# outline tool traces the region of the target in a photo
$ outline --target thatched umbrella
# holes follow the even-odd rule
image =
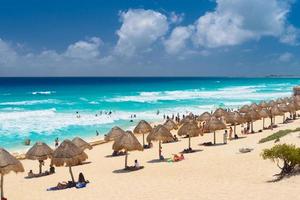
[[[217,108],[213,114],[213,116],[217,118],[226,117],[227,113],[228,115],[227,111],[223,110],[225,109],[219,108],[218,109]]]
[[[187,122],[194,121],[194,117],[193,117],[189,115],[185,117],[181,120],[180,119],[179,125],[181,125]]]
[[[278,98],[276,101],[277,104],[283,104],[284,102],[285,101],[281,98]]]
[[[168,119],[163,125],[170,131],[174,129],[175,130],[179,129],[178,128],[177,124],[172,120],[170,119]]]
[[[212,116],[209,112],[205,112],[201,114],[197,119],[197,120],[202,121],[209,121]]]
[[[121,136],[125,133],[125,131],[119,127],[118,126],[114,126],[105,136],[105,141],[112,141]]]
[[[161,159],[161,142],[169,142],[174,141],[174,139],[172,135],[168,129],[162,125],[157,125],[159,126],[154,127],[150,133],[147,137],[147,141],[159,141],[159,159]]]
[[[261,108],[255,103],[254,103],[250,105],[250,109],[252,109],[257,111]]]
[[[288,106],[287,104],[290,113],[293,117],[295,120],[296,114],[295,115],[297,108],[297,107],[294,102],[290,102],[289,104],[288,102]]]
[[[272,107],[278,104],[273,100],[272,100],[268,102],[269,107]]]
[[[2,148],[0,148],[0,168],[1,180],[0,184],[1,188],[0,193],[1,191],[1,199],[4,199],[4,175],[10,173],[8,172],[12,171],[16,173],[20,172],[24,172],[24,169],[22,163],[9,153],[9,152]]]
[[[253,122],[260,119],[261,118],[258,112],[254,110],[251,110],[244,115],[244,119],[248,122],[251,122],[251,132],[254,132],[253,127]]]
[[[135,127],[133,132],[136,134],[142,134],[143,136],[143,146],[145,145],[144,136],[146,134],[151,132],[152,128],[150,124],[144,120],[141,120],[136,127]]]
[[[142,146],[139,142],[138,140],[135,136],[131,131],[126,131],[126,133],[116,139],[112,147],[114,151],[119,151],[124,150],[126,155],[125,158],[125,169],[128,168],[127,161],[128,155],[128,151],[134,151],[138,150],[139,151],[143,151],[143,147]]]
[[[43,173],[42,172],[42,167],[43,161],[49,158],[51,158],[53,151],[46,143],[40,142],[36,142],[36,144],[31,147],[27,152],[25,156],[27,160],[28,159],[33,160],[38,160],[39,162],[39,174]]]
[[[263,101],[259,103],[259,107],[264,108],[268,108],[268,103],[267,103],[264,101]]]
[[[188,149],[191,149],[191,137],[194,137],[199,136],[199,135],[201,132],[200,128],[198,127],[196,122],[188,122],[184,124],[180,127],[180,128],[177,133],[180,136],[184,136],[184,135],[189,137]]]
[[[226,129],[226,125],[220,120],[214,117],[212,117],[205,126],[207,127],[207,129],[214,132],[214,144],[216,144],[216,136],[215,131],[219,130]]]
[[[265,128],[265,118],[269,118],[270,117],[271,119],[271,114],[269,110],[265,108],[263,108],[263,109],[259,111],[259,115],[263,118],[263,128]]]
[[[69,167],[69,171],[73,182],[75,182],[75,181],[71,167],[79,164],[87,159],[88,157],[81,148],[77,147],[74,143],[69,140],[64,140],[59,146],[53,153],[52,157],[51,164],[59,167],[60,166],[64,166]]]
[[[241,113],[245,113],[249,112],[250,108],[250,106],[246,105],[245,105],[243,106],[239,109],[240,114]]]
[[[286,105],[288,104],[282,103],[280,104],[278,104],[279,111],[280,110],[283,114],[283,123],[285,120],[285,113],[290,111],[288,106]]]
[[[83,150],[87,149],[91,150],[93,148],[89,143],[78,137],[75,137],[72,141],[75,145]]]
[[[276,116],[283,115],[282,110],[281,112],[277,105],[276,105],[272,107],[270,111],[271,113],[272,119],[274,116],[274,123],[275,125],[275,120]]]
[[[244,119],[243,121],[243,118],[240,113],[236,112],[230,112],[229,111],[228,116],[226,120],[226,122],[234,125],[234,134],[236,134],[236,125],[239,124],[243,123]]]

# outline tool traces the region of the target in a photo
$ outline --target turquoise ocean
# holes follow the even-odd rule
[[[12,150],[20,150],[24,148],[23,141],[29,138],[32,142],[43,141],[53,146],[53,141],[58,137],[60,141],[64,139],[79,136],[87,139],[96,137],[96,130],[101,134],[97,137],[101,137],[109,131],[111,127],[117,125],[125,129],[131,129],[141,118],[151,122],[163,120],[163,114],[169,115],[184,114],[191,112],[199,114],[220,107],[237,108],[242,105],[292,95],[292,88],[296,85],[300,85],[300,79],[295,78],[183,78],[176,78],[0,78],[0,146]],[[132,115],[137,116],[130,122]],[[104,113],[112,112],[110,115]]]

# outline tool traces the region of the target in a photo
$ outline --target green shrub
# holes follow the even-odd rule
[[[281,130],[270,135],[266,137],[261,139],[259,142],[259,143],[263,143],[274,140],[278,139],[285,136],[286,135],[293,132],[297,132],[300,131],[300,128],[295,128],[297,129],[291,130],[292,129]]]
[[[293,172],[296,166],[300,165],[300,148],[295,147],[295,145],[279,144],[277,145],[276,145],[270,149],[264,149],[261,155],[264,159],[269,159],[276,163],[277,165],[281,170],[280,174],[276,174],[282,177]],[[282,166],[280,166],[280,161],[282,162]]]

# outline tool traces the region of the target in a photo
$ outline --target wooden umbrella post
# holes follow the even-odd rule
[[[5,175],[1,174],[1,199],[5,198],[4,197],[3,187],[5,186],[3,186],[4,180],[4,176]]]
[[[75,181],[72,170],[71,166],[69,166],[69,170],[71,177],[73,183],[75,183]]]

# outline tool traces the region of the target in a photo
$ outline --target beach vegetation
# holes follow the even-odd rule
[[[283,144],[279,144],[269,149],[264,149],[261,155],[263,159],[269,159],[276,163],[276,164],[281,171],[279,174],[275,174],[278,178],[278,180],[282,179],[284,176],[289,175],[294,173],[296,168],[298,169],[300,164],[300,148],[296,147],[295,145]]]
[[[291,133],[300,131],[300,128],[295,128],[297,129],[291,129],[281,130],[274,133],[266,137],[261,139],[260,141],[259,139],[259,143],[263,143],[274,140],[279,140],[279,138],[283,137]]]

